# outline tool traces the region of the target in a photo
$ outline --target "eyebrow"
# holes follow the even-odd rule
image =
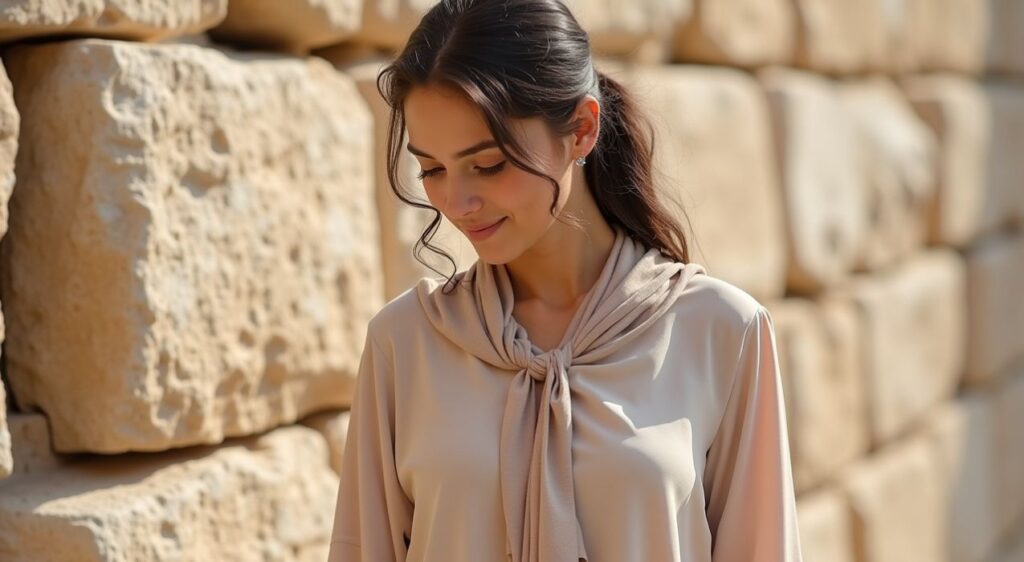
[[[469,147],[455,153],[454,157],[457,159],[470,155],[483,150],[497,146],[497,142],[491,138],[487,140],[481,141]],[[436,158],[415,147],[408,143],[406,149],[413,154],[423,157],[436,160]]]

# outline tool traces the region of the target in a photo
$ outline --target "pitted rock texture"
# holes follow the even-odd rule
[[[17,481],[16,492],[0,492],[0,558],[6,562],[54,562],[68,560],[79,562],[143,562],[176,560],[312,562],[326,560],[338,479],[328,466],[327,445],[313,429],[297,426],[278,429],[262,436],[234,440],[217,447],[197,447],[161,453],[84,458]]]
[[[876,77],[869,79],[852,80],[839,87],[840,98],[852,119],[860,149],[854,153],[862,159],[857,162],[866,172],[868,182],[864,185],[867,208],[867,235],[857,261],[857,268],[864,271],[881,269],[895,264],[909,257],[923,246],[927,236],[927,206],[934,200],[938,149],[934,133],[917,116],[898,88],[888,78]]]
[[[675,37],[674,54],[680,60],[751,67],[774,63],[785,64],[793,60],[796,44],[796,19],[792,0],[694,0],[693,16],[684,20]]]
[[[952,249],[938,248],[919,252],[899,265],[873,274],[856,276],[844,290],[857,305],[861,315],[864,367],[864,383],[868,392],[869,420],[873,447],[897,439],[912,429],[932,407],[955,396],[964,369],[967,337],[966,267],[963,258]]]
[[[11,201],[12,224],[0,256],[8,326],[7,367],[12,390],[21,407],[38,406],[50,417],[58,451],[121,452],[220,442],[224,437],[246,435],[292,422],[308,412],[348,405],[366,324],[382,303],[372,173],[372,120],[353,83],[323,60],[222,52],[192,45],[146,44],[91,39],[15,48],[6,57],[24,125],[17,165],[19,181]]]
[[[772,67],[758,73],[771,108],[773,137],[786,215],[788,243],[788,288],[799,293],[815,293],[842,282],[853,268],[867,237],[867,170],[859,164],[861,144],[857,142],[854,120],[842,105],[835,83],[810,73]]]
[[[223,22],[209,33],[217,40],[229,43],[237,43],[266,48],[275,48],[296,53],[305,53],[312,49],[337,43],[351,36],[358,30],[364,4],[376,4],[359,0],[294,0],[286,2],[279,0],[232,0],[228,6],[227,15]]]
[[[980,230],[986,194],[984,169],[992,127],[984,93],[976,82],[950,73],[907,77],[901,82],[907,98],[919,116],[935,132],[939,151],[936,192],[928,211],[929,239],[931,243],[964,247],[974,240]]]
[[[229,0],[154,1],[150,0],[8,0],[0,4],[0,41],[10,41],[30,37],[58,35],[82,35],[129,39],[154,40],[200,32],[210,28],[224,19]]]

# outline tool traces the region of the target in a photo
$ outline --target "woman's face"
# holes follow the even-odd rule
[[[414,88],[406,98],[405,115],[409,138],[408,150],[418,159],[425,192],[432,206],[436,208],[470,240],[482,260],[492,264],[506,263],[516,258],[540,239],[556,220],[550,210],[555,187],[547,180],[516,167],[498,148],[480,110],[456,91],[442,86]],[[509,125],[522,147],[533,154],[542,171],[559,181],[561,194],[554,213],[560,213],[571,197],[572,173],[571,134],[561,141],[552,137],[544,122],[539,118],[510,120]],[[481,232],[473,230],[496,225]]]

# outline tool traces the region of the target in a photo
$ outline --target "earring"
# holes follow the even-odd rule
[[[585,157],[581,156],[576,159],[575,162],[578,166],[583,167],[585,163],[586,162]]]

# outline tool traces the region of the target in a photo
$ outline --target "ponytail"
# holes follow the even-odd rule
[[[595,70],[599,81],[601,111],[599,139],[591,155],[593,164],[585,167],[585,175],[599,210],[609,223],[617,224],[646,246],[658,249],[676,261],[689,263],[689,250],[685,235],[655,192],[652,168],[654,137],[653,128],[628,90],[621,84],[604,73]]]

